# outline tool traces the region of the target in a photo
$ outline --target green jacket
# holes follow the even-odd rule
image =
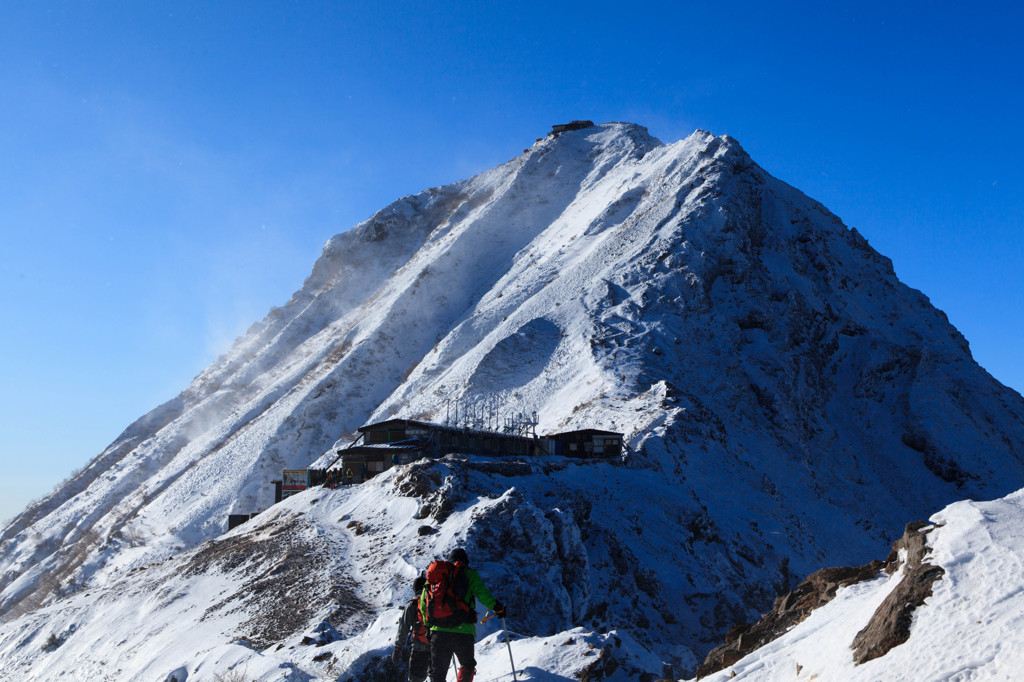
[[[464,567],[468,584],[467,594],[464,599],[471,609],[475,609],[477,598],[489,609],[493,609],[496,601],[484,584],[478,573],[472,568]],[[430,626],[431,631],[440,631],[470,634],[475,636],[475,623],[466,623],[453,627],[444,627]],[[426,600],[427,592],[425,588],[420,597],[420,611],[426,623]]]

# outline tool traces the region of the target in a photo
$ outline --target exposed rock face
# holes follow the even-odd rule
[[[913,611],[932,595],[932,584],[944,576],[945,570],[923,561],[929,552],[925,537],[928,530],[924,521],[908,524],[904,536],[894,546],[894,553],[905,549],[907,557],[902,580],[877,609],[867,626],[857,634],[851,646],[854,650],[854,660],[860,664],[885,655],[894,647],[906,642],[909,637]],[[888,573],[893,563],[891,557],[887,567]]]
[[[576,673],[577,678],[584,682],[598,682],[605,679],[611,675],[619,668],[619,664],[609,646],[601,649],[596,660],[586,666]]]
[[[812,574],[794,590],[777,598],[770,612],[754,625],[736,624],[725,634],[725,643],[712,650],[697,670],[698,677],[706,676],[732,665],[751,652],[774,640],[808,617],[811,612],[832,600],[838,589],[877,576],[886,564],[876,560],[858,567],[846,567],[824,568]]]
[[[883,570],[891,575],[902,566],[905,575],[899,584],[878,608],[868,625],[858,633],[852,645],[855,661],[859,664],[884,655],[892,648],[909,639],[913,611],[931,594],[931,585],[943,575],[943,569],[925,563],[924,558],[929,550],[926,543],[927,523],[919,521],[908,524],[902,538],[893,544],[893,550],[885,562],[876,560],[858,567],[824,568],[812,574],[793,591],[777,598],[770,612],[754,625],[736,624],[725,634],[725,643],[712,650],[697,670],[698,679],[733,665],[748,654],[774,640],[808,617],[811,612],[831,601],[839,588],[874,578]],[[901,550],[906,551],[905,563],[901,558]]]

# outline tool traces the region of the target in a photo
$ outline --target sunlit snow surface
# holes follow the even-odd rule
[[[782,637],[722,671],[701,679],[716,682],[727,680],[768,681],[835,680],[853,682],[901,681],[912,682],[956,682],[1021,679],[1024,668],[1024,490],[991,502],[959,501],[929,519],[936,527],[927,535],[932,554],[925,560],[946,570],[942,578],[933,585],[933,595],[915,611],[910,639],[881,658],[855,666],[850,643],[902,575],[898,573],[839,590],[835,599]]]
[[[463,515],[480,515],[501,499],[482,498],[472,501],[428,538],[417,537],[416,500],[391,493],[395,470],[368,485],[330,492],[315,490],[288,500],[256,522],[220,539],[267,536],[280,522],[301,519],[304,538],[324,541],[345,573],[357,578],[354,593],[377,608],[377,615],[338,626],[342,639],[322,647],[300,645],[307,628],[262,651],[246,640],[227,641],[224,635],[239,632],[265,599],[285,599],[282,593],[265,594],[256,601],[247,596],[255,577],[274,567],[255,565],[231,571],[182,576],[188,554],[135,572],[108,586],[79,595],[0,627],[0,679],[25,680],[162,679],[168,672],[185,670],[189,680],[213,680],[236,669],[252,680],[358,680],[360,661],[389,654],[401,603],[408,598],[408,578],[441,548],[468,540]],[[932,549],[928,561],[946,570],[927,602],[916,611],[909,641],[861,667],[853,664],[850,642],[902,575],[898,574],[840,589],[835,599],[784,636],[707,680],[903,680],[921,682],[956,680],[1015,680],[1024,662],[1024,589],[1024,490],[994,502],[958,502],[930,518],[936,528],[926,536]],[[518,678],[526,680],[570,680],[607,646],[621,660],[646,671],[660,671],[661,662],[625,633],[613,630],[604,634],[577,627],[546,637],[521,632],[513,613],[507,621]],[[478,629],[478,680],[511,680],[508,645],[496,619]],[[529,578],[536,570],[511,551],[498,562],[485,562],[478,567],[496,593],[509,588],[509,567]],[[352,522],[376,526],[374,531],[355,535]],[[210,608],[233,595],[238,599],[225,609]],[[632,680],[624,667],[608,680]],[[46,650],[51,635],[56,635],[61,645]],[[312,661],[327,652],[331,661]]]

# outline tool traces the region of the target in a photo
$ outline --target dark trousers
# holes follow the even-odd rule
[[[431,649],[418,649],[414,647],[410,650],[409,665],[409,673],[408,678],[409,682],[424,682],[427,678],[431,657]]]
[[[430,668],[430,682],[445,682],[448,669],[453,655],[457,658],[460,669],[457,679],[467,682],[472,679],[475,668],[474,650],[475,638],[474,634],[433,631],[431,635]]]

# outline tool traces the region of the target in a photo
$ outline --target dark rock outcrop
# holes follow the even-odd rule
[[[596,660],[577,672],[574,676],[582,682],[597,682],[605,679],[611,675],[620,667],[620,663],[614,655],[610,646],[605,646],[599,650]]]
[[[907,525],[904,536],[894,544],[894,555],[902,548],[907,552],[903,578],[877,609],[868,624],[856,636],[851,646],[854,651],[854,660],[858,665],[885,655],[894,647],[909,640],[913,611],[932,595],[932,584],[946,573],[942,568],[926,563],[923,558],[930,552],[925,536],[930,529],[924,522],[916,522]],[[891,574],[897,567],[897,562],[891,554],[886,570]]]
[[[912,611],[931,595],[931,585],[943,575],[943,569],[925,563],[924,558],[929,551],[925,539],[927,523],[919,521],[907,525],[903,537],[894,543],[892,552],[884,563],[876,560],[858,567],[824,568],[812,574],[793,591],[777,598],[770,612],[754,625],[736,624],[725,634],[725,642],[711,651],[697,670],[697,678],[704,677],[734,664],[748,654],[777,638],[808,617],[812,611],[826,604],[834,598],[839,587],[843,587],[876,577],[882,570],[891,575],[902,566],[905,574],[900,583],[878,608],[867,626],[858,633],[852,645],[855,662],[859,664],[884,655],[892,648],[909,639]],[[906,564],[902,564],[899,557],[901,549],[907,551]]]
[[[794,590],[777,598],[770,612],[754,625],[736,624],[725,634],[725,643],[712,650],[697,670],[697,678],[704,677],[734,664],[749,653],[774,640],[808,617],[812,611],[829,602],[834,598],[839,587],[845,587],[877,576],[886,565],[876,560],[858,567],[844,567],[824,568],[810,575]]]

